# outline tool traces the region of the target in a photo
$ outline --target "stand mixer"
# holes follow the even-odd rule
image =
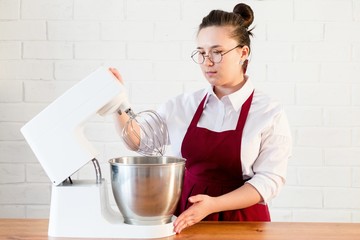
[[[134,114],[127,102],[121,101],[122,95],[125,91],[124,87],[113,75],[109,70],[101,67],[74,86],[53,102],[24,126],[21,131],[52,183],[52,191],[48,234],[53,237],[92,238],[159,238],[174,235],[173,228],[174,215],[169,223],[154,225],[137,225],[125,224],[123,216],[112,208],[109,203],[106,180],[102,178],[100,167],[96,159],[98,152],[86,138],[83,133],[83,125],[91,117],[96,114],[104,115],[113,113],[120,109],[130,115],[130,119],[122,134],[124,141],[130,148],[134,148],[133,143],[126,137],[134,133],[133,121],[143,126],[139,118],[142,114],[151,117],[145,121],[146,128],[142,130],[142,134],[148,134],[147,130],[155,127],[151,140],[141,144],[137,149],[142,155],[163,155],[164,147],[167,142],[167,130],[155,112]],[[75,180],[71,181],[70,176],[91,161],[93,162],[96,172],[96,181],[90,180]]]

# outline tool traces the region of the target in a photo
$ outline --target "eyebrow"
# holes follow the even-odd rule
[[[223,47],[220,45],[214,45],[209,48],[213,49],[211,48]],[[197,49],[205,49],[202,47],[197,47]]]

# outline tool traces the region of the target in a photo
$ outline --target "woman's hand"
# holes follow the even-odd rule
[[[215,198],[211,197],[207,195],[197,195],[189,197],[189,202],[190,202],[194,204],[185,211],[175,220],[174,225],[174,232],[179,233],[185,228],[195,224],[197,223],[210,214],[213,213],[216,205]]]
[[[124,84],[124,82],[119,72],[116,68],[109,67],[109,69],[118,80],[123,84]]]

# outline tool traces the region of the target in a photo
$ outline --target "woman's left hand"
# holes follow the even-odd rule
[[[175,220],[174,225],[174,232],[179,233],[184,229],[197,223],[207,216],[208,215],[214,212],[214,207],[216,203],[213,197],[211,197],[207,195],[197,195],[189,197],[189,202],[193,203],[194,204],[185,211]]]

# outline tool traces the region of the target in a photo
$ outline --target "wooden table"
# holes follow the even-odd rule
[[[168,240],[193,239],[200,240],[204,239],[209,240],[213,239],[220,240],[238,239],[255,240],[344,240],[360,240],[360,223],[283,223],[275,222],[271,223],[251,222],[201,222],[193,226],[183,230],[181,234],[165,238],[163,238]],[[70,238],[56,238],[48,237],[47,231],[48,227],[48,220],[44,219],[0,219],[0,239],[3,240],[43,240],[48,239],[55,240],[59,240],[63,239],[70,240]]]

